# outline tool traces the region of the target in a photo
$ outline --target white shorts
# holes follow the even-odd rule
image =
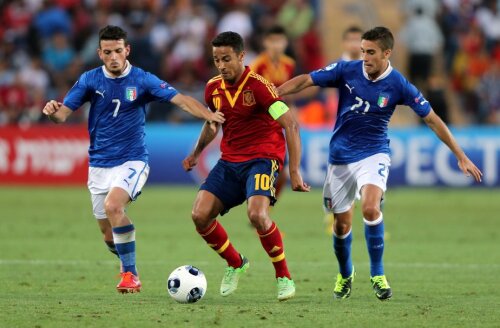
[[[93,167],[89,167],[88,182],[88,188],[91,194],[94,216],[98,219],[106,219],[106,214],[104,205],[105,199],[108,193],[112,188],[117,187],[124,189],[129,195],[131,200],[135,200],[140,194],[149,174],[149,167],[144,161],[128,161],[121,165],[109,168]]]
[[[344,165],[335,165],[329,164],[326,178],[323,190],[324,208],[326,212],[339,213],[347,212],[352,206],[356,198],[360,199],[360,191],[363,186],[369,184],[376,185],[384,191],[385,193],[390,164],[390,159],[388,155],[383,153],[379,153],[366,158],[357,162]]]

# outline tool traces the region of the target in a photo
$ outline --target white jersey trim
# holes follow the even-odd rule
[[[388,66],[384,73],[380,75],[377,79],[373,80],[371,80],[365,70],[364,64],[363,66],[362,64],[362,69],[364,77],[368,80],[372,82],[377,82],[385,78],[391,73],[393,69],[391,64],[389,60],[388,62]]]
[[[104,74],[106,78],[113,79],[126,77],[130,72],[132,67],[132,66],[127,59],[126,64],[126,66],[123,72],[120,76],[117,77],[112,75],[106,68],[105,65],[102,65],[102,69]]]

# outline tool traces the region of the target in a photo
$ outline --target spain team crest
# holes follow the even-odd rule
[[[125,96],[126,100],[131,101],[131,102],[137,99],[137,88],[135,87],[127,87],[125,92]]]
[[[389,101],[389,96],[386,94],[380,94],[378,99],[377,103],[380,108],[383,108],[387,106]]]
[[[251,106],[255,104],[257,104],[256,103],[253,92],[252,90],[245,90],[243,93],[243,105],[246,106]]]

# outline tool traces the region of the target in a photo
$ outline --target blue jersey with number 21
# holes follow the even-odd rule
[[[389,120],[394,112],[396,105],[406,105],[410,107],[421,117],[427,116],[431,109],[430,105],[417,88],[409,82],[396,70],[390,66],[377,80],[369,80],[363,68],[363,61],[340,61],[313,72],[310,75],[315,85],[323,87],[334,87],[339,89],[339,100],[337,118],[330,144],[329,163],[337,165],[353,163],[378,153],[390,154],[389,141],[387,134]]]
[[[95,167],[112,167],[120,165],[127,161],[135,160],[148,161],[148,154],[144,140],[145,110],[146,104],[152,101],[170,101],[178,92],[171,86],[154,75],[132,66],[127,62],[128,67],[120,77],[113,78],[106,73],[103,66],[83,73],[64,99],[64,105],[74,111],[78,109],[85,102],[90,101],[90,109],[88,121],[88,129],[90,138],[89,157],[89,165]]]

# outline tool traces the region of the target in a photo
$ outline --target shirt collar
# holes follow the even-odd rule
[[[374,80],[371,80],[365,70],[365,68],[363,64],[362,65],[363,74],[366,79],[372,82],[377,82],[385,78],[391,73],[393,69],[391,64],[389,60],[388,62],[388,66],[386,70],[380,76]]]
[[[245,69],[238,81],[233,84],[230,84],[225,81],[222,78],[222,83],[221,85],[223,89],[225,89],[238,88],[241,83],[245,80],[246,76],[250,73],[250,69],[249,66],[245,66]]]
[[[132,66],[129,62],[128,59],[125,64],[126,66],[123,72],[120,76],[117,76],[117,77],[113,75],[106,69],[105,65],[102,65],[102,70],[106,78],[112,79],[121,78],[126,76],[130,73]]]

